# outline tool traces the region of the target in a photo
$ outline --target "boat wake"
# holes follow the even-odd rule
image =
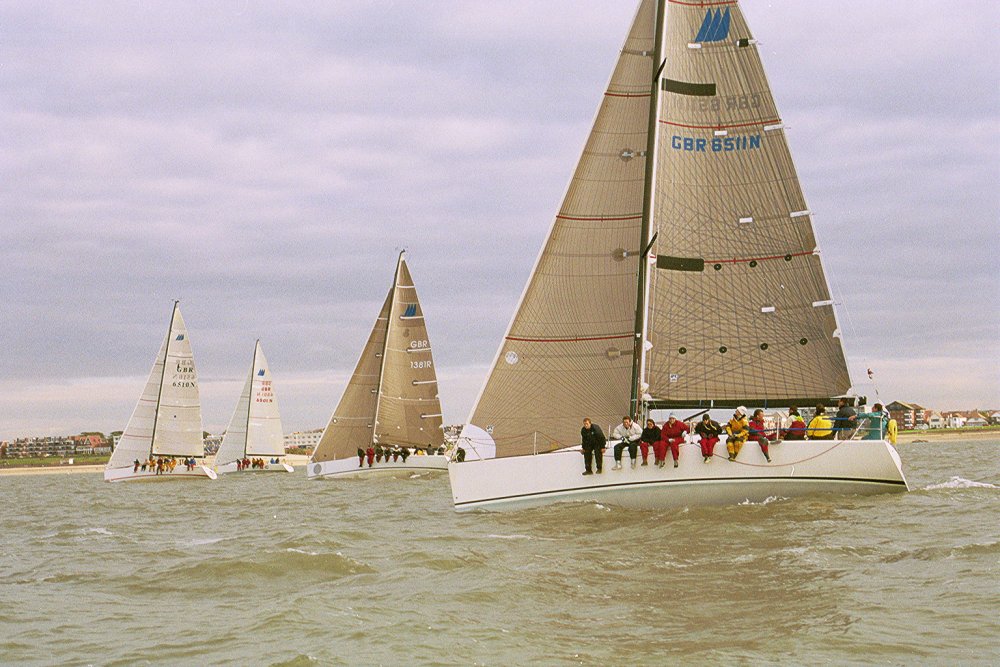
[[[942,483],[926,486],[924,490],[956,489],[975,488],[983,488],[998,489],[1000,486],[994,485],[989,483],[972,481],[958,476],[953,476],[949,481]]]
[[[787,500],[788,498],[781,496],[767,496],[764,500],[757,502],[746,499],[738,504],[742,506],[754,505],[761,506],[767,505],[775,502]]]

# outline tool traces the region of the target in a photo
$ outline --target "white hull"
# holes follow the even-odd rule
[[[244,470],[238,470],[236,462],[233,462],[215,466],[215,472],[219,474],[237,473],[265,472],[286,472],[290,473],[294,472],[294,467],[285,463],[276,463],[278,464],[267,463],[264,468],[255,468],[251,467]]]
[[[400,459],[394,462],[374,462],[370,468],[366,461],[363,467],[359,467],[357,458],[335,460],[318,463],[310,461],[306,467],[308,479],[339,477],[365,477],[383,474],[393,474],[431,472],[442,472],[448,469],[448,457],[441,455],[430,455],[422,456],[410,455],[405,463]]]
[[[669,454],[665,469],[654,466],[651,452],[648,465],[631,468],[627,451],[623,453],[623,470],[612,470],[614,463],[612,450],[607,448],[603,461],[603,473],[585,476],[581,449],[575,448],[537,455],[452,463],[448,470],[456,511],[476,509],[504,510],[534,507],[556,502],[579,501],[598,502],[630,508],[655,509],[680,506],[759,502],[771,497],[788,497],[826,493],[867,494],[908,490],[897,451],[886,441],[789,441],[770,445],[771,464],[766,461],[756,442],[745,443],[736,462],[728,461],[724,441],[715,446],[715,456],[705,464],[698,444],[686,443],[680,446],[679,467],[675,468]]]
[[[104,472],[104,480],[110,482],[139,481],[164,481],[178,479],[207,478],[213,480],[217,478],[216,472],[203,465],[198,464],[193,471],[188,471],[185,466],[179,465],[171,472],[167,472],[157,475],[155,471],[133,471],[133,467],[125,468],[106,468]]]

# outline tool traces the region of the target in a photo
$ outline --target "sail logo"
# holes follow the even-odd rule
[[[180,341],[184,340],[185,337],[184,334],[178,334],[175,339],[175,341]]]
[[[725,40],[729,34],[731,15],[728,6],[723,13],[721,10],[707,10],[699,31],[693,42],[719,42]]]
[[[404,312],[403,317],[412,317],[416,316],[416,312],[417,308],[416,304],[408,304]]]
[[[257,374],[259,377],[263,377],[265,375],[265,371],[262,367],[258,372]]]
[[[687,137],[676,135],[671,136],[671,149],[679,151],[704,153],[708,152],[719,153],[739,152],[757,149],[761,148],[761,134],[729,137],[713,137],[712,139]]]

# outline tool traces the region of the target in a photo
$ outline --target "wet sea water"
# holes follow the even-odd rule
[[[912,493],[868,497],[834,496],[806,499],[778,499],[762,504],[638,513],[594,504],[564,505],[506,514],[452,512],[447,477],[309,482],[302,473],[221,476],[221,480],[109,485],[98,475],[0,476],[0,664],[512,665],[725,664],[999,664],[1000,656],[1000,440],[900,446]]]

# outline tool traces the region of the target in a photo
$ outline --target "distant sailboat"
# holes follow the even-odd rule
[[[755,42],[737,2],[671,2],[665,37],[666,0],[643,0],[625,41],[576,171],[458,444],[470,450],[469,461],[448,466],[456,509],[525,507],[563,500],[593,500],[643,508],[736,501],[821,492],[866,493],[907,490],[898,454],[887,441],[788,441],[772,447],[770,463],[756,445],[744,447],[735,463],[716,459],[705,465],[696,443],[683,445],[679,468],[637,467],[581,478],[580,429],[584,416],[605,428],[653,410],[828,405],[852,386],[807,207]]]
[[[189,337],[177,302],[175,301],[167,333],[133,413],[106,467],[104,475],[106,481],[159,480],[195,477],[216,478],[216,473],[204,465],[204,447],[198,383]],[[193,465],[185,464],[192,459]]]
[[[276,396],[273,388],[271,374],[258,340],[255,347],[250,371],[216,457],[215,471],[219,473],[263,471],[293,472],[293,467],[281,460],[285,455],[283,434]],[[263,459],[263,467],[245,467],[239,462],[246,459],[253,461]]]
[[[443,445],[442,417],[435,370],[424,317],[404,255],[400,252],[393,282],[352,376],[307,466],[307,473],[310,478],[366,475],[383,472],[446,470],[448,458],[438,454],[416,454],[416,450],[437,452]],[[387,452],[376,460],[359,462],[358,449],[366,452],[369,447]],[[399,454],[405,449],[407,456]]]

